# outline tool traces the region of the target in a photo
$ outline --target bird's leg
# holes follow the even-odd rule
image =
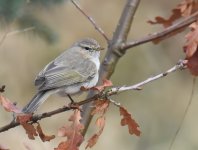
[[[68,94],[67,95],[71,102],[71,104],[74,104],[75,103],[71,96]]]
[[[78,104],[76,103],[75,102],[69,94],[66,95],[69,97],[69,98],[71,102],[69,105],[69,107],[71,107],[73,109],[77,109],[81,111],[82,111]]]

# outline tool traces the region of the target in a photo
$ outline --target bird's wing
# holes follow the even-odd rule
[[[81,52],[75,50],[75,49],[71,49],[67,51],[66,51],[61,55],[51,62],[40,72],[35,81],[35,85],[37,86],[39,91],[40,91],[57,88],[70,85],[77,83],[84,82],[94,77],[97,72],[97,69],[95,63],[89,59],[90,58],[84,56]]]

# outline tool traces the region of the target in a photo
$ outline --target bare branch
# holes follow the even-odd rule
[[[17,30],[9,32],[8,31],[1,37],[0,42],[0,47],[2,44],[8,36],[16,35],[17,34],[25,32],[32,30],[36,29],[34,28],[36,27],[29,27],[24,29],[18,30]]]
[[[71,106],[65,106],[61,108],[59,108],[55,110],[48,112],[47,112],[41,114],[33,115],[29,122],[29,123],[33,123],[45,118],[50,117],[57,114],[68,111],[74,109],[78,108],[76,107],[77,106],[80,106],[91,101],[93,101],[99,98],[99,95],[97,94],[92,97],[85,100],[81,101],[77,103],[75,103],[76,106]],[[15,121],[13,121],[7,125],[4,126],[0,128],[0,132],[3,132],[10,129],[20,125],[20,123],[19,123],[14,120]]]
[[[124,8],[118,24],[114,35],[113,36],[112,42],[113,48],[126,41],[130,30],[133,19],[134,16],[137,8],[139,4],[140,0],[128,0],[126,3],[125,7]]]
[[[126,42],[126,39],[128,36],[133,19],[134,16],[140,0],[127,0],[124,8],[122,12],[122,14],[120,18],[112,39],[108,45],[108,50],[107,52],[100,68],[100,72],[98,84],[101,84],[104,78],[105,79],[109,79],[113,73],[118,62],[121,56],[123,56],[123,53],[120,53],[119,49],[118,49],[123,42]],[[92,118],[91,112],[92,110],[92,103],[87,103],[89,104],[83,105],[82,120],[82,122],[84,125],[83,135],[85,135]],[[95,94],[92,92],[91,92],[88,95],[88,97],[90,97]]]
[[[116,88],[112,88],[111,90],[112,91],[108,93],[108,95],[112,95],[111,92],[113,93],[116,92],[114,93],[119,93],[124,91],[133,90],[139,90],[143,89],[140,87],[142,86],[149,83],[154,81],[160,78],[164,77],[173,72],[174,72],[179,69],[184,69],[185,67],[186,61],[184,60],[179,61],[175,66],[174,66],[166,71],[166,72],[158,74],[158,75],[151,77],[143,81],[131,86],[125,86]]]
[[[94,19],[87,14],[80,6],[81,5],[77,4],[78,3],[74,0],[71,0],[71,1],[80,12],[87,18],[98,32],[105,38],[107,42],[109,42],[109,38],[107,37],[105,33],[102,29],[102,28],[97,25]]]
[[[182,20],[177,23],[173,24],[173,25],[166,28],[162,31],[153,33],[146,36],[137,40],[130,42],[128,42],[124,44],[122,44],[121,49],[124,51],[128,49],[145,43],[150,42],[157,39],[164,37],[166,37],[172,34],[172,33],[182,29],[186,27],[190,24],[194,22],[198,19],[198,10],[197,12]]]
[[[109,97],[113,95],[115,95],[125,91],[132,90],[139,90],[141,86],[142,86],[149,83],[154,81],[163,77],[165,77],[171,73],[175,72],[176,70],[180,70],[185,68],[185,66],[186,62],[182,60],[183,61],[179,61],[178,64],[177,64],[165,72],[155,76],[147,79],[134,85],[130,86],[114,87],[106,91],[103,91],[98,94],[96,94],[93,96],[82,101],[75,103],[75,105],[69,106],[65,106],[49,112],[41,113],[43,114],[33,115],[33,116],[29,122],[29,123],[33,123],[45,118],[50,117],[54,115],[78,108],[75,106],[80,106],[96,100],[99,99],[104,99],[108,98],[114,105],[118,105],[119,106],[120,104],[113,101],[109,98]],[[0,128],[0,132],[3,132],[10,129],[20,125],[18,122],[14,121]]]
[[[34,27],[29,27],[24,29],[12,31],[8,33],[7,32],[7,36],[9,36],[21,33],[33,30],[36,28]]]

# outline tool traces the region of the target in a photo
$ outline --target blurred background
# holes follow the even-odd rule
[[[35,94],[34,80],[39,71],[50,61],[60,54],[64,49],[69,48],[76,41],[85,37],[91,37],[97,39],[104,48],[107,45],[104,39],[94,28],[91,24],[75,7],[69,0],[0,0],[0,85],[6,85],[6,90],[4,95],[20,107],[24,106]],[[120,117],[118,109],[112,105],[106,115],[106,126],[98,142],[92,149],[95,150],[105,149],[146,150],[167,150],[183,116],[192,90],[192,83],[193,79],[187,70],[183,71],[179,71],[147,85],[140,91],[128,91],[112,97],[112,99],[119,102],[128,109],[140,126],[141,136],[137,137],[129,135],[127,127],[120,127]],[[132,85],[164,71],[176,64],[178,60],[184,58],[182,47],[185,33],[181,33],[164,41],[157,45],[150,43],[128,50],[124,57],[120,59],[116,69],[111,79],[115,86]],[[171,9],[178,4],[180,0],[151,0],[147,1],[141,1],[133,22],[128,40],[136,39],[156,31],[160,31],[163,27],[150,25],[145,21],[152,19],[156,16],[161,16],[168,17],[171,13]],[[122,0],[80,0],[80,4],[105,32],[111,38],[115,29],[125,2]],[[198,95],[195,91],[192,103],[186,117],[183,125],[173,146],[172,150],[198,149],[198,145],[197,141],[198,137],[198,120],[196,116],[198,112],[197,108],[198,104],[197,100]],[[0,144],[4,145],[10,149],[26,149],[25,145],[31,147],[32,150],[47,150],[52,149],[57,146],[59,142],[66,139],[58,137],[52,141],[43,143],[38,137],[33,141],[28,139],[26,134],[22,127],[17,127],[5,132],[0,133]],[[72,112],[66,112],[40,121],[42,127],[45,133],[49,135],[53,134],[57,135],[58,128],[68,123],[68,117]],[[61,98],[58,96],[51,96],[43,106],[39,108],[38,113],[52,110],[61,106],[68,102],[66,98]],[[10,122],[13,114],[5,112],[0,106],[0,127]],[[87,140],[96,130],[93,120],[85,139]],[[6,34],[15,31],[20,30],[28,28],[30,30],[16,34]],[[73,97],[76,101],[84,99],[86,94]],[[79,148],[84,150],[86,142]],[[104,56],[105,50],[102,54],[101,62]]]

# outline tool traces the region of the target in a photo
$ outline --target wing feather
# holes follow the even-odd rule
[[[80,51],[75,49],[74,47],[63,53],[53,61],[51,62],[40,72],[35,81],[35,85],[37,86],[39,91],[40,91],[57,88],[64,86],[68,86],[74,84],[87,81],[89,79],[94,77],[97,72],[96,64],[92,61],[91,61],[89,57],[85,57],[83,53]]]

